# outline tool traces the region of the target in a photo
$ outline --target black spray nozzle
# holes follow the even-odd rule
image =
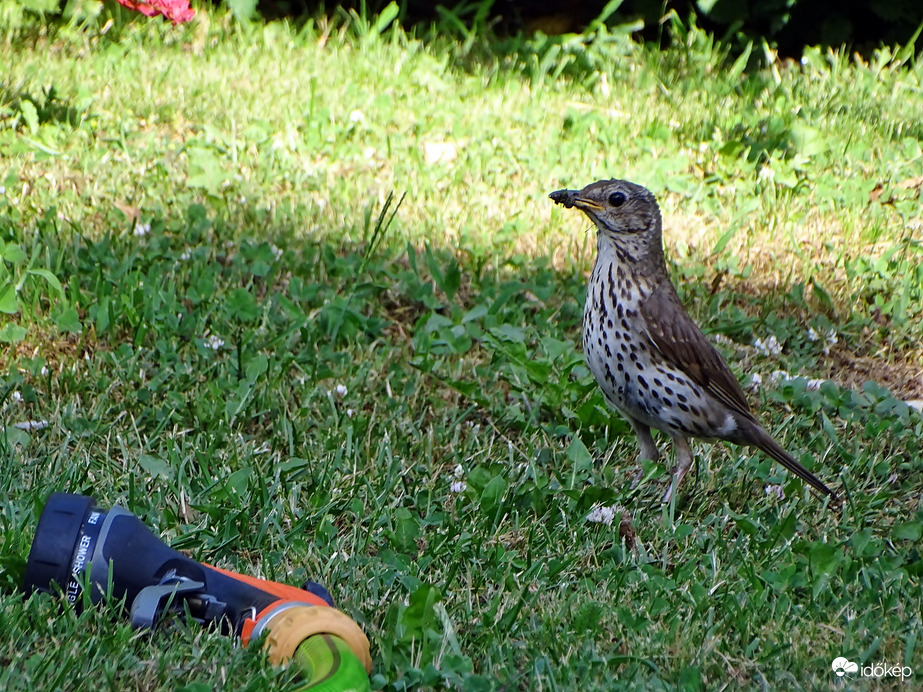
[[[64,590],[69,601],[76,604],[86,560],[86,550],[78,554],[78,546],[85,546],[96,541],[94,536],[80,536],[87,525],[86,521],[93,504],[90,497],[56,492],[48,500],[40,518],[27,563],[24,580],[24,590],[28,593],[35,591],[50,592],[54,584]]]
[[[266,581],[254,579],[201,564],[169,547],[134,515],[119,507],[102,510],[87,496],[55,492],[48,500],[38,525],[25,572],[24,591],[50,592],[61,590],[69,602],[79,609],[82,604],[84,588],[88,588],[90,601],[97,604],[109,595],[117,601],[124,600],[132,615],[132,623],[138,627],[152,627],[165,609],[186,610],[200,622],[220,621],[238,634],[243,620],[284,599],[304,601],[312,605],[332,605],[329,594],[321,587],[303,591]]]
[[[62,590],[67,600],[79,610],[83,601],[82,595],[85,587],[89,588],[89,599],[94,604],[104,599],[111,584],[111,596],[117,600],[124,599],[130,607],[140,593],[150,587],[161,585],[167,575],[171,584],[188,586],[177,591],[189,596],[188,583],[199,583],[204,587],[207,577],[206,568],[167,546],[136,517],[122,508],[115,507],[107,511],[95,506],[90,497],[65,493],[54,493],[48,500],[39,522],[25,571],[24,588],[26,592]]]

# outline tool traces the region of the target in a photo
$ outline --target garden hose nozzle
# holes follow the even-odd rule
[[[152,628],[166,612],[188,615],[202,624],[214,623],[246,644],[263,634],[270,659],[276,664],[294,659],[306,674],[310,685],[301,689],[321,689],[325,691],[368,689],[368,674],[371,670],[370,644],[359,626],[347,615],[332,607],[332,599],[324,587],[310,582],[299,588],[232,572],[197,562],[166,545],[133,514],[117,506],[107,511],[95,506],[91,497],[66,493],[51,494],[40,518],[27,563],[24,582],[25,592],[60,592],[78,610],[87,598],[95,604],[109,597],[126,603],[133,627]],[[311,679],[323,680],[323,686],[314,688]]]

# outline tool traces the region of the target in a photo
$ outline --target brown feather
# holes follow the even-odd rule
[[[670,286],[668,290],[655,290],[639,308],[647,329],[648,337],[668,363],[678,370],[685,373],[694,383],[702,387],[731,410],[750,419],[754,419],[744,393],[737,379],[714,347],[684,310]]]

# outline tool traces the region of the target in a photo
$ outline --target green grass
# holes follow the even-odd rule
[[[82,492],[133,511],[173,546],[220,566],[288,583],[321,581],[372,640],[375,689],[840,689],[829,663],[836,657],[923,669],[920,639],[923,418],[901,399],[923,398],[920,170],[923,166],[923,67],[904,52],[882,50],[869,65],[838,53],[808,52],[801,66],[772,62],[755,47],[749,68],[693,28],[667,53],[628,44],[618,32],[490,43],[475,35],[462,44],[339,21],[240,27],[201,12],[194,25],[173,30],[142,20],[98,32],[105,15],[83,29],[9,31],[0,52],[0,337],[2,668],[3,689],[283,689],[296,678],[219,635],[194,626],[137,635],[112,608],[72,614],[47,597],[21,601],[15,594],[43,501],[52,490]],[[584,221],[554,209],[546,193],[616,175],[647,185],[663,203],[667,249],[681,296],[742,377],[764,376],[752,402],[784,445],[848,499],[839,516],[768,459],[731,446],[697,444],[698,464],[673,507],[659,506],[667,465],[654,465],[633,491],[636,444],[623,421],[606,409],[577,348],[585,278],[595,248]],[[586,521],[597,504],[619,508],[612,526]],[[805,378],[770,383],[773,370],[833,381],[811,390]],[[774,335],[782,353],[765,355],[751,345]],[[619,512],[637,535],[633,545],[619,535]],[[39,432],[13,427],[27,420],[50,422]],[[391,192],[393,220],[376,224]]]

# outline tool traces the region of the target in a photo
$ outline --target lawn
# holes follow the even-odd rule
[[[761,45],[739,56],[688,24],[665,52],[629,42],[626,30],[593,26],[583,35],[490,40],[485,33],[436,36],[340,15],[299,25],[240,23],[216,11],[179,28],[109,8],[80,26],[6,28],[0,48],[0,588],[0,687],[9,690],[289,690],[297,674],[271,667],[261,652],[194,624],[137,634],[114,607],[74,613],[47,596],[23,601],[17,592],[41,507],[52,490],[79,492],[132,511],[175,548],[221,567],[287,583],[322,582],[372,640],[372,689],[905,689],[922,673],[923,415],[923,64],[899,46],[866,57],[810,48],[800,62],[779,59]],[[768,430],[847,501],[839,514],[763,455],[728,445],[696,444],[697,462],[674,503],[660,506],[670,462],[646,465],[644,481],[632,490],[638,444],[625,423],[605,406],[579,351],[580,319],[596,240],[583,217],[554,207],[547,193],[612,176],[647,185],[662,202],[667,257],[680,296],[739,376]],[[861,665],[910,666],[914,679],[836,678],[830,663],[842,655]]]

